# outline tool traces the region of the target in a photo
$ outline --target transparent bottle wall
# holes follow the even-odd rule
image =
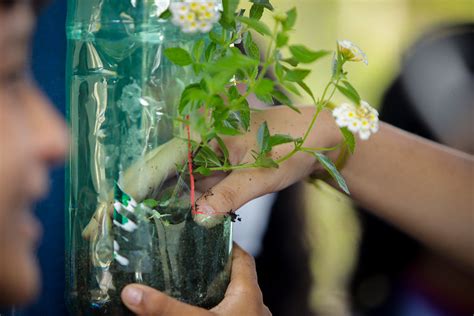
[[[142,283],[159,289],[185,302],[205,307],[212,307],[222,299],[229,280],[231,239],[231,224],[229,219],[210,229],[197,225],[192,218],[186,162],[180,158],[187,149],[186,144],[177,139],[186,137],[184,126],[176,120],[177,106],[182,89],[194,80],[191,71],[173,65],[162,55],[166,47],[191,47],[199,37],[182,33],[170,23],[157,18],[167,7],[169,1],[155,0],[70,0],[67,25],[68,45],[67,79],[68,91],[68,115],[72,136],[67,178],[67,273],[69,306],[73,315],[123,315],[128,314],[120,301],[120,291],[128,283]]]

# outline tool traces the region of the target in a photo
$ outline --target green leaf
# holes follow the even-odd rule
[[[204,176],[210,176],[211,174],[211,170],[209,168],[202,166],[199,167],[193,171],[196,173],[198,173]]]
[[[241,103],[240,109],[237,111],[231,111],[227,108],[221,109],[223,110],[213,112],[213,116],[215,123],[215,128],[218,133],[224,135],[229,135],[233,136],[242,134],[241,130],[248,130],[249,125],[250,121],[250,109],[246,101]]]
[[[283,28],[286,32],[287,31],[291,30],[294,26],[296,22],[297,16],[297,12],[296,8],[292,8],[291,10],[287,11],[287,18],[285,22],[283,22]]]
[[[294,142],[295,140],[292,136],[288,135],[280,134],[275,134],[270,137],[270,145],[272,148],[274,147],[282,144]]]
[[[257,20],[241,16],[243,17],[237,17],[237,20],[245,24],[252,29],[263,35],[272,36],[272,33],[268,26],[262,22]]]
[[[279,166],[272,158],[264,156],[258,156],[255,162],[260,168],[279,168]]]
[[[356,104],[360,104],[361,98],[359,94],[355,88],[346,80],[343,80],[342,82],[344,86],[344,87],[339,85],[338,84],[337,89],[343,94],[350,100]]]
[[[289,47],[289,48],[292,55],[298,62],[304,63],[306,64],[311,63],[331,53],[332,52],[324,50],[314,51],[302,45],[293,45]]]
[[[273,105],[274,104],[274,100],[271,94],[264,95],[260,95],[256,94],[256,97],[261,101],[264,103],[269,105]]]
[[[328,157],[323,154],[317,152],[313,152],[314,155],[324,168],[338,184],[339,186],[345,193],[350,194],[349,190],[346,183],[344,179],[333,163]]]
[[[254,67],[258,65],[258,61],[247,56],[240,54],[235,54],[226,56],[221,58],[214,63],[208,65],[207,69],[211,75],[218,73],[235,74],[236,71],[240,69],[248,69]]]
[[[304,80],[311,72],[311,70],[307,69],[294,69],[287,71],[287,72],[284,78],[285,80],[293,82],[298,82]]]
[[[272,92],[272,95],[276,100],[280,102],[280,104],[285,105],[289,107],[293,110],[299,113],[301,113],[299,109],[293,105],[293,102],[282,92],[276,89]]]
[[[261,5],[257,4],[253,4],[250,10],[249,17],[253,19],[260,20],[263,14],[265,7]]]
[[[207,47],[205,51],[205,58],[207,62],[210,62],[213,58],[213,56],[216,50],[217,46],[217,45],[214,41],[207,46]]]
[[[224,43],[224,41],[222,37],[222,34],[220,34],[214,31],[212,31],[208,33],[210,39],[213,43],[223,45]]]
[[[257,96],[262,95],[264,96],[272,93],[273,90],[275,85],[273,81],[269,79],[264,79],[257,81],[254,87],[254,92]]]
[[[313,93],[311,89],[304,81],[301,81],[297,83],[311,98],[315,104],[317,103]]]
[[[235,110],[233,115],[235,116],[234,119],[239,121],[238,122],[238,126],[244,130],[244,131],[248,131],[248,130],[250,126],[250,107],[248,101],[245,99],[237,105],[232,105]]]
[[[285,32],[280,32],[277,34],[276,45],[279,49],[280,48],[286,45],[288,45],[287,44],[289,40],[289,35]]]
[[[265,154],[271,151],[270,140],[270,134],[266,120],[260,125],[257,136],[257,141],[260,154]]]
[[[286,58],[281,60],[281,61],[286,63],[294,67],[297,67],[299,63],[294,57],[290,57],[292,58]]]
[[[345,87],[338,84],[337,86],[336,86],[339,91],[340,92],[351,101],[355,103],[355,104],[359,104],[360,102],[360,96],[353,91]]]
[[[284,67],[278,62],[277,62],[274,67],[275,71],[275,74],[279,82],[283,82],[284,80],[285,67]]]
[[[192,52],[193,56],[195,62],[199,63],[201,60],[202,56],[204,52],[205,43],[204,39],[200,39],[194,44]]]
[[[284,89],[298,96],[301,96],[301,94],[296,85],[289,81],[285,81],[287,82],[283,82],[282,85]]]
[[[184,114],[188,114],[194,107],[198,107],[207,100],[207,92],[202,89],[200,84],[191,84],[186,87],[182,92],[179,107],[179,113],[183,115]]]
[[[351,154],[353,154],[355,150],[356,143],[355,138],[352,132],[346,127],[342,128],[340,130],[344,138],[345,143]]]
[[[236,12],[239,4],[239,0],[222,0],[223,10],[222,16],[221,17],[220,24],[226,29],[233,30],[236,28],[235,19]]]
[[[225,143],[221,137],[216,135],[215,138],[219,145],[219,147],[224,157],[224,160],[226,164],[229,160],[229,152],[227,147]]]
[[[168,9],[162,13],[159,17],[159,19],[163,19],[165,20],[169,19],[172,15],[171,11]]]
[[[273,10],[274,9],[272,5],[269,0],[250,0],[251,3],[262,6],[269,10]]]
[[[245,32],[243,42],[245,53],[252,58],[259,61],[260,59],[260,51],[258,46],[253,40],[252,36],[250,32]]]
[[[169,48],[165,49],[164,54],[171,62],[175,64],[181,66],[185,66],[190,65],[194,62],[193,61],[190,54],[185,50],[182,48],[176,47],[172,47],[174,48]]]
[[[142,202],[145,206],[146,206],[152,209],[156,208],[159,204],[155,199],[147,199]]]
[[[206,145],[202,145],[204,146],[201,146],[196,155],[193,159],[193,161],[199,165],[203,165],[206,167],[218,167],[222,166],[221,162],[219,158],[215,152],[209,147]]]

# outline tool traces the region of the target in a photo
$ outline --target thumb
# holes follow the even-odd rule
[[[180,316],[184,315],[203,316],[207,316],[211,315],[207,310],[189,305],[172,298],[167,295],[152,288],[145,286],[136,284],[132,284],[125,287],[122,292],[121,296],[124,303],[131,311],[137,315],[170,316]]]
[[[222,222],[223,218],[229,214],[229,212],[234,212],[246,203],[258,197],[274,191],[276,186],[274,182],[276,169],[260,169],[248,169],[236,170],[232,172],[220,182],[205,193],[201,198],[196,201],[197,208],[194,220],[203,226],[211,228]]]

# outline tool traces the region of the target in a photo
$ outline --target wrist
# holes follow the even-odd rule
[[[331,111],[327,110],[322,110],[318,116],[315,126],[311,132],[311,136],[308,139],[305,145],[310,144],[312,148],[323,148],[334,149],[323,152],[338,168],[343,166],[348,155],[344,144],[344,140],[339,128],[332,115]],[[321,164],[315,161],[311,175],[313,177],[321,178],[327,173]]]

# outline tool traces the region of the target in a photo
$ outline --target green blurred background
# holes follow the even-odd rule
[[[301,43],[315,49],[335,49],[335,43],[337,39],[349,39],[365,51],[369,60],[369,67],[360,64],[350,65],[347,68],[353,81],[361,94],[371,105],[378,107],[383,93],[397,73],[403,54],[417,38],[433,27],[449,23],[474,21],[474,1],[470,0],[292,0],[272,0],[274,7],[285,11],[295,6],[298,11],[298,19],[292,39],[293,43]],[[330,76],[330,58],[325,62],[321,62],[313,67],[314,72],[308,81],[316,91],[321,91]],[[265,20],[270,21],[267,15]]]

